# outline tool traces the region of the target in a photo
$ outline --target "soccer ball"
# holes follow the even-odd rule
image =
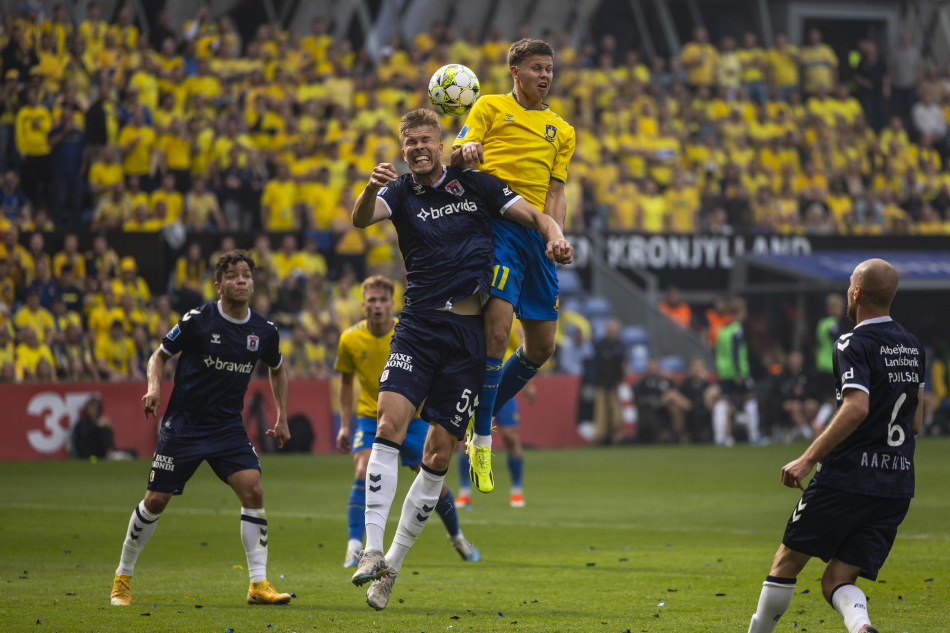
[[[469,112],[480,95],[480,87],[478,78],[472,70],[463,65],[457,64],[449,64],[436,71],[429,82],[428,93],[431,103],[446,114],[461,115]]]

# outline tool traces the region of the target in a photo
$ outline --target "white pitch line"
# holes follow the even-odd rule
[[[781,535],[783,531],[765,530],[758,531],[731,529],[697,529],[686,527],[656,527],[640,524],[598,524],[578,522],[532,521],[501,519],[490,520],[469,518],[460,513],[460,523],[468,525],[543,528],[585,529],[673,533],[718,534],[740,536],[771,535]],[[0,504],[0,510],[42,510],[66,512],[101,512],[124,513],[130,512],[129,508],[117,506],[82,506],[27,503],[16,503],[12,504]],[[275,518],[309,519],[339,521],[346,521],[346,516],[342,514],[328,514],[286,511],[267,511],[268,516]],[[214,516],[226,515],[231,512],[207,508],[192,508],[170,507],[164,513]],[[903,534],[899,533],[896,538],[910,540],[941,541],[950,541],[950,534]],[[398,517],[390,517],[389,522],[398,522]]]

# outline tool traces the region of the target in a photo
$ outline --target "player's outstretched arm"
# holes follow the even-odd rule
[[[350,429],[350,421],[352,416],[354,397],[354,374],[342,372],[339,390],[340,422],[340,429],[337,438],[336,448],[339,453],[346,454],[350,452],[351,444],[349,437]]]
[[[851,388],[845,390],[843,396],[843,402],[827,428],[810,446],[801,457],[782,468],[782,483],[787,486],[804,490],[802,479],[810,473],[815,464],[823,458],[854,431],[867,416],[869,407],[869,395],[861,389]]]
[[[367,185],[357,200],[353,211],[352,220],[355,227],[360,228],[365,228],[390,217],[390,212],[385,202],[377,197],[379,190],[397,178],[397,174],[393,165],[389,163],[380,163],[373,171]]]
[[[288,377],[282,364],[276,368],[269,368],[269,377],[277,411],[277,420],[273,429],[267,429],[266,434],[272,437],[276,440],[279,449],[291,438],[288,425],[287,412]]]
[[[505,212],[506,217],[530,229],[537,231],[547,243],[546,256],[551,260],[560,264],[571,264],[573,256],[573,246],[566,240],[560,227],[553,218],[539,211],[524,199],[520,198],[510,205]]]
[[[143,407],[146,419],[148,419],[150,413],[157,418],[157,411],[161,403],[161,384],[164,373],[165,364],[171,356],[167,354],[159,347],[152,355],[149,359],[146,370],[148,387],[147,392],[142,399]]]
[[[553,218],[562,231],[566,214],[566,198],[564,188],[566,183],[556,178],[551,178],[549,182],[549,187],[544,206],[544,214]]]

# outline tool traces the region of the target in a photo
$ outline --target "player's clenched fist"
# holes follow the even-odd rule
[[[160,391],[155,391],[149,390],[144,397],[143,395],[142,401],[146,419],[148,419],[149,414],[154,415],[157,419],[157,410],[160,406],[161,396]]]
[[[369,186],[380,188],[384,187],[397,178],[397,173],[393,165],[389,163],[381,163],[374,168],[369,180]]]
[[[568,264],[572,263],[573,257],[573,247],[567,240],[562,238],[548,242],[546,250],[546,255],[548,259],[558,264]]]
[[[484,162],[484,151],[481,143],[475,142],[466,142],[461,147],[461,154],[463,158],[468,165],[472,165]]]

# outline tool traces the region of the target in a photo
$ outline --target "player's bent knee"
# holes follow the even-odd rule
[[[837,559],[832,559],[827,565],[822,575],[821,581],[822,593],[827,602],[831,603],[831,598],[835,588],[843,584],[852,584],[857,581],[859,574],[859,568],[843,562]]]
[[[143,502],[147,511],[153,514],[160,514],[166,507],[172,496],[172,493],[164,493],[151,491],[147,491]]]

